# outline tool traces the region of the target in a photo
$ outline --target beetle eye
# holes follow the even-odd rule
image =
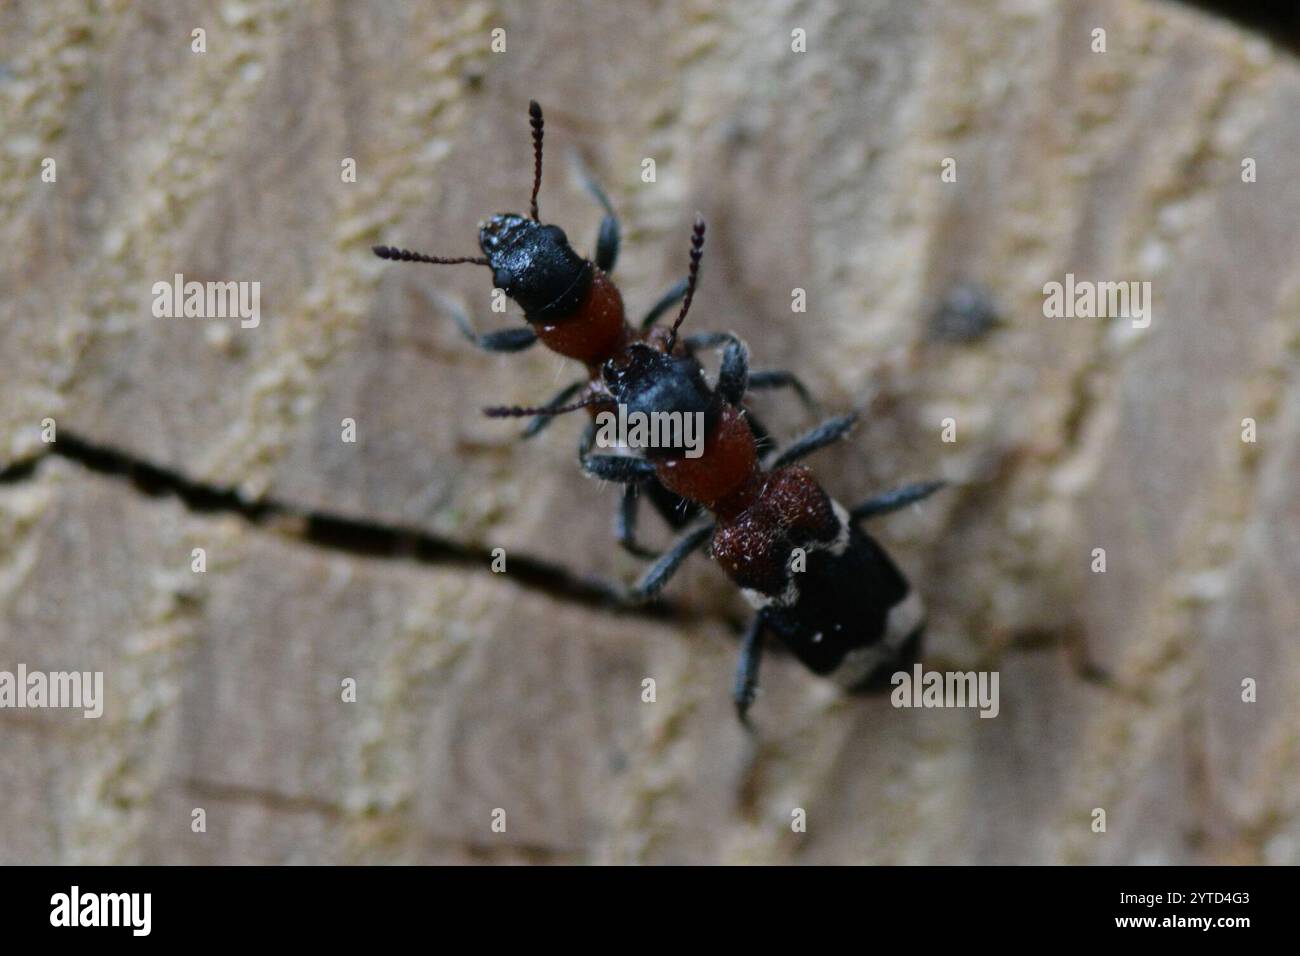
[[[499,288],[506,290],[510,289],[514,283],[515,279],[514,274],[508,269],[502,268],[494,269],[494,284]]]
[[[567,245],[567,236],[563,230],[557,225],[547,225],[545,230],[550,238],[554,239],[558,243]]]

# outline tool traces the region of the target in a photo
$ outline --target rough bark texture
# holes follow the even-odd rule
[[[1300,862],[1300,697],[1296,695],[1299,558],[1300,65],[1262,40],[1183,8],[1134,1],[548,3],[47,3],[0,9],[0,355],[0,466],[41,451],[40,421],[206,482],[313,507],[423,526],[450,542],[545,558],[625,582],[638,570],[609,536],[616,491],[577,476],[577,415],[526,446],[478,407],[544,399],[575,371],[550,353],[494,357],[473,351],[438,309],[439,295],[464,301],[482,329],[519,319],[492,313],[484,271],[382,263],[367,251],[377,241],[443,254],[473,253],[478,218],[528,204],[528,98],[546,106],[548,154],[541,212],[588,249],[600,215],[569,174],[574,149],[604,183],[626,224],[617,278],[635,314],[681,273],[694,210],[711,224],[693,327],[734,329],[748,340],[757,366],[798,370],[830,410],[865,409],[855,435],[812,462],[828,490],[847,503],[906,480],[945,476],[955,487],[874,527],[931,608],[927,666],[999,670],[1002,711],[908,710],[840,696],[785,657],[766,661],[752,740],[735,723],[728,695],[742,601],[714,566],[695,558],[669,589],[685,611],[673,621],[615,615],[528,589],[483,567],[356,559],[223,514],[201,514],[55,455],[0,486],[0,668],[104,670],[107,706],[99,721],[58,710],[0,710],[0,862]],[[192,280],[260,280],[262,321],[153,318],[151,285],[178,272]],[[1152,282],[1154,321],[1044,318],[1043,285],[1065,277]],[[988,288],[1001,322],[973,342],[934,336],[934,307],[966,279]],[[775,394],[756,404],[787,439],[812,421]],[[357,420],[357,443],[340,441],[341,419]],[[1085,652],[1110,681],[1081,677]],[[208,552],[206,574],[189,570],[194,547]],[[57,182],[40,181],[42,158],[57,160]],[[1242,702],[1242,679],[1258,680],[1258,702]],[[493,28],[506,29],[507,52],[489,51]],[[791,312],[793,288],[807,290],[808,312]],[[641,702],[642,678],[656,679],[657,702]],[[943,158],[957,160],[957,182],[940,181]],[[791,52],[792,29],[807,31],[807,53]],[[206,29],[207,53],[191,52],[193,28]],[[343,158],[356,159],[357,182],[340,181]],[[1256,160],[1258,182],[1242,182],[1242,158]],[[1241,441],[1242,419],[1257,421],[1258,442]]]

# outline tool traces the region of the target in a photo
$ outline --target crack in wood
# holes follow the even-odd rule
[[[488,569],[493,561],[493,550],[445,538],[417,528],[305,508],[271,498],[251,500],[232,487],[207,484],[114,447],[101,445],[61,428],[57,439],[33,457],[16,461],[0,469],[0,484],[18,484],[33,478],[43,460],[52,455],[73,461],[89,471],[124,481],[137,493],[151,498],[174,497],[195,514],[233,514],[255,526],[273,529],[314,547],[366,558],[409,561],[435,566]],[[558,600],[613,614],[659,620],[683,619],[687,612],[675,602],[663,600],[650,604],[631,603],[616,583],[579,575],[559,565],[531,555],[514,552],[508,555],[508,581]]]

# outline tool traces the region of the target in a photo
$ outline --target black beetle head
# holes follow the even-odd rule
[[[609,359],[602,368],[602,376],[610,395],[616,403],[625,406],[629,414],[636,412],[648,415],[655,413],[703,414],[705,434],[711,432],[721,411],[721,399],[708,385],[701,365],[694,357],[669,355],[643,343],[633,343],[629,348],[627,360],[621,364]],[[648,448],[645,453],[647,457],[658,457]],[[660,456],[666,450],[658,449]]]
[[[497,214],[481,225],[479,237],[480,246],[494,272],[494,284],[522,306],[530,322],[566,315],[581,302],[589,287],[592,276],[592,266],[572,249],[562,228],[514,214]]]

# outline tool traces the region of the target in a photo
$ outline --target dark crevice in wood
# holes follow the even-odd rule
[[[251,500],[234,488],[211,485],[196,481],[173,469],[154,464],[124,450],[98,444],[60,428],[57,440],[37,455],[0,468],[0,484],[16,484],[32,478],[44,458],[52,455],[71,460],[92,472],[125,481],[138,493],[151,498],[174,497],[195,514],[233,514],[256,526],[267,527],[315,547],[367,558],[410,561],[430,565],[490,571],[494,549],[466,544],[411,527],[304,508],[270,498]],[[507,570],[502,576],[516,585],[544,594],[556,600],[616,614],[659,620],[680,619],[684,610],[668,600],[644,605],[629,603],[619,585],[591,577],[582,577],[557,564],[514,551],[506,556]]]
[[[450,540],[416,528],[308,509],[270,498],[250,500],[234,488],[200,483],[173,469],[153,464],[131,453],[89,441],[61,427],[57,440],[35,455],[0,468],[0,485],[21,483],[32,478],[45,458],[52,455],[76,462],[87,470],[127,482],[137,493],[154,498],[173,496],[194,514],[233,514],[256,526],[321,549],[362,557],[491,572],[492,549]],[[612,614],[659,621],[680,621],[692,617],[719,620],[738,634],[745,622],[729,613],[708,613],[662,598],[648,604],[630,603],[620,585],[597,578],[580,576],[558,564],[517,552],[507,555],[508,573],[501,575],[513,583],[556,600]],[[1084,657],[1079,661],[1069,635],[1045,635],[1039,640],[1017,640],[1003,650],[1013,654],[1032,653],[1049,644],[1064,643],[1081,678],[1106,685],[1110,677]],[[784,648],[772,647],[779,656]]]

